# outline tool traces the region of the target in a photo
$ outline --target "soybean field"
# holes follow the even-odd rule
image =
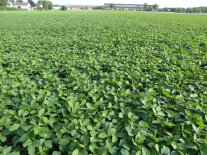
[[[7,155],[93,155],[203,155],[207,155],[207,16],[180,14],[171,14],[144,12],[107,11],[18,11],[8,12],[0,12],[0,154]]]

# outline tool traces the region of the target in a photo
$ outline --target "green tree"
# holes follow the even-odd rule
[[[36,10],[42,11],[44,9],[41,7],[37,7]]]
[[[156,10],[158,9],[159,5],[155,4],[154,6],[153,4],[153,9]]]
[[[17,0],[17,2],[23,2],[23,0]]]
[[[30,7],[35,7],[36,6],[33,0],[28,0],[28,3],[32,6]]]
[[[146,2],[144,5],[144,9],[146,12],[148,8],[148,4]]]
[[[98,7],[93,7],[93,10],[104,10],[104,7],[102,6],[96,6]]]
[[[190,8],[187,8],[186,11],[188,13],[192,13],[194,11]]]
[[[112,2],[110,5],[111,10],[112,10],[116,7],[115,6]]]
[[[7,6],[8,0],[0,0],[0,6]]]
[[[42,4],[44,9],[47,10],[49,9],[48,3],[45,1],[43,1]]]
[[[53,9],[53,3],[50,1],[48,1],[48,9],[51,10]]]
[[[149,11],[153,11],[153,9],[151,8],[146,9]]]
[[[175,12],[179,12],[179,8],[175,8],[174,11]]]
[[[201,12],[201,8],[199,6],[196,10],[196,12],[200,13]]]
[[[52,10],[53,8],[53,3],[51,1],[45,0],[40,0],[37,2],[42,4],[44,9],[47,10]]]
[[[165,12],[168,12],[168,8],[166,6],[164,9]]]
[[[203,13],[205,12],[205,8],[202,7],[201,10],[202,14]]]
[[[67,7],[64,5],[62,5],[60,10],[67,10]]]

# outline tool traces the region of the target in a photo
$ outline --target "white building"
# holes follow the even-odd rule
[[[53,10],[60,10],[61,9],[61,5],[53,5]]]
[[[27,2],[12,2],[8,1],[8,3],[7,7],[19,8],[28,10],[32,10],[32,9],[31,5]]]
[[[97,5],[67,5],[66,8],[67,6],[67,10],[91,10],[95,7],[97,7]]]
[[[41,3],[37,3],[35,8],[36,8],[38,7],[43,8],[43,5]]]

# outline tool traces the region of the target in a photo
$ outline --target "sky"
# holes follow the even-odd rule
[[[103,5],[105,3],[117,3],[134,4],[144,4],[145,2],[151,5],[152,4],[158,4],[161,8],[166,7],[185,7],[183,8],[192,7],[207,6],[207,0],[50,0],[54,3],[52,4],[68,5],[66,4],[79,5]],[[36,1],[38,0],[33,0]]]

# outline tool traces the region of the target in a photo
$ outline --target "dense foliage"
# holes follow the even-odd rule
[[[17,11],[17,10],[21,10],[21,9],[13,8],[13,7],[0,6],[0,11]],[[23,10],[23,9],[22,10]]]
[[[159,11],[162,12],[169,12],[184,13],[207,13],[207,7],[201,7],[187,8],[169,8],[165,7],[167,8],[160,8]]]
[[[35,7],[36,5],[34,1],[32,0],[28,0],[28,3],[32,6],[30,7]]]
[[[67,7],[64,5],[62,5],[60,9],[61,10],[67,10]]]
[[[83,155],[88,154],[116,154],[131,155],[138,154],[148,155],[169,154],[173,155],[182,154],[194,155],[199,154],[207,155],[207,49],[207,16],[144,13],[130,12],[94,11],[83,12],[79,11],[70,11],[66,12],[0,12],[0,154],[50,154],[56,155],[63,154]]]
[[[53,9],[53,5],[52,1],[46,0],[39,0],[38,3],[41,3],[43,6],[44,10],[52,10]]]
[[[0,6],[6,6],[8,1],[9,0],[0,0]]]
[[[93,10],[104,10],[104,6],[95,6],[97,7],[93,7]]]

